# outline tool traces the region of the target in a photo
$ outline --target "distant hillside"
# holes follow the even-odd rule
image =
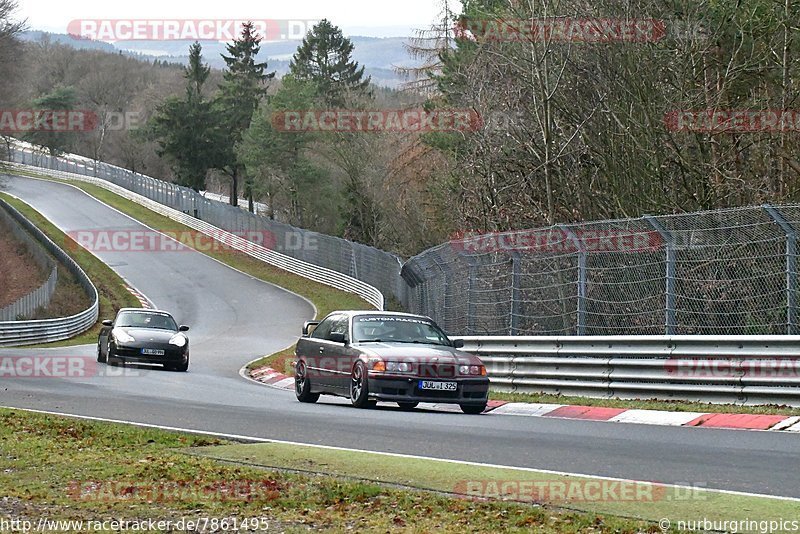
[[[399,37],[380,38],[374,37],[350,36],[354,45],[353,58],[365,67],[366,74],[371,76],[376,85],[388,87],[396,87],[404,81],[394,71],[394,67],[414,66],[415,62],[409,56],[404,48],[407,38]],[[147,60],[157,59],[184,64],[188,61],[188,49],[191,43],[187,41],[120,41],[113,44],[97,41],[77,39],[65,34],[56,34],[30,30],[22,35],[23,40],[36,41],[48,39],[52,42],[83,49],[95,49],[110,52],[118,52]],[[276,71],[278,76],[288,73],[289,61],[299,45],[300,41],[287,41],[263,42],[259,59],[268,62],[270,70]],[[213,68],[221,69],[225,66],[220,54],[225,53],[225,44],[217,42],[203,42],[203,52],[205,61]]]

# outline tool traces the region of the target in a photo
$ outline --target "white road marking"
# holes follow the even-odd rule
[[[226,439],[259,443],[273,443],[286,445],[307,447],[348,452],[364,453],[390,457],[432,461],[479,467],[511,470],[569,477],[577,477],[595,480],[605,480],[632,483],[655,483],[651,481],[645,481],[578,473],[486,463],[386,452],[289,441],[208,431],[106,418],[50,411],[4,406],[0,406],[0,409],[14,410],[86,420],[110,423],[123,424],[145,428],[151,428],[168,431],[175,431],[198,435],[204,435]],[[711,488],[702,488],[703,491],[739,496],[761,498],[800,503],[800,498],[753,493]],[[669,488],[697,491],[696,487],[677,484],[658,484],[664,487]]]

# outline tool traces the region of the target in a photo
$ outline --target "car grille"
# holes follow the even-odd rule
[[[427,364],[420,364],[419,369],[419,376],[423,378],[451,378],[455,377],[456,367],[452,364],[442,364],[431,363]]]

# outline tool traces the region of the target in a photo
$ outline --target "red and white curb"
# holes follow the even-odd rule
[[[553,404],[522,403],[490,400],[485,414],[570,419],[668,426],[674,426],[771,431],[800,432],[800,416],[689,412],[681,412]],[[288,390],[294,390],[294,378],[283,374],[269,367],[261,367],[250,372],[250,378],[274,388]],[[419,408],[450,412],[462,412],[457,405],[445,404],[421,403]]]
[[[155,307],[151,301],[143,294],[134,288],[130,286],[126,286],[126,289],[139,301],[143,308],[148,309],[155,309]]]

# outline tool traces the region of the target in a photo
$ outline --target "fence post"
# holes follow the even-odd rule
[[[677,323],[676,318],[676,253],[673,236],[656,218],[650,215],[645,215],[644,219],[658,232],[665,243],[666,262],[665,271],[665,331],[666,335],[674,335]]]
[[[587,252],[583,243],[573,231],[570,227],[563,225],[557,225],[557,227],[564,231],[569,239],[572,241],[578,250],[578,272],[577,305],[577,324],[576,333],[580,336],[585,335],[586,327],[586,311],[587,281],[586,269],[587,257]]]
[[[785,218],[778,209],[770,205],[764,205],[763,208],[767,213],[782,229],[786,236],[786,286],[787,322],[787,334],[792,335],[797,334],[797,235],[796,231],[791,224]]]
[[[510,251],[512,267],[512,275],[510,323],[510,335],[518,335],[519,331],[519,322],[521,302],[521,258],[518,250]]]

